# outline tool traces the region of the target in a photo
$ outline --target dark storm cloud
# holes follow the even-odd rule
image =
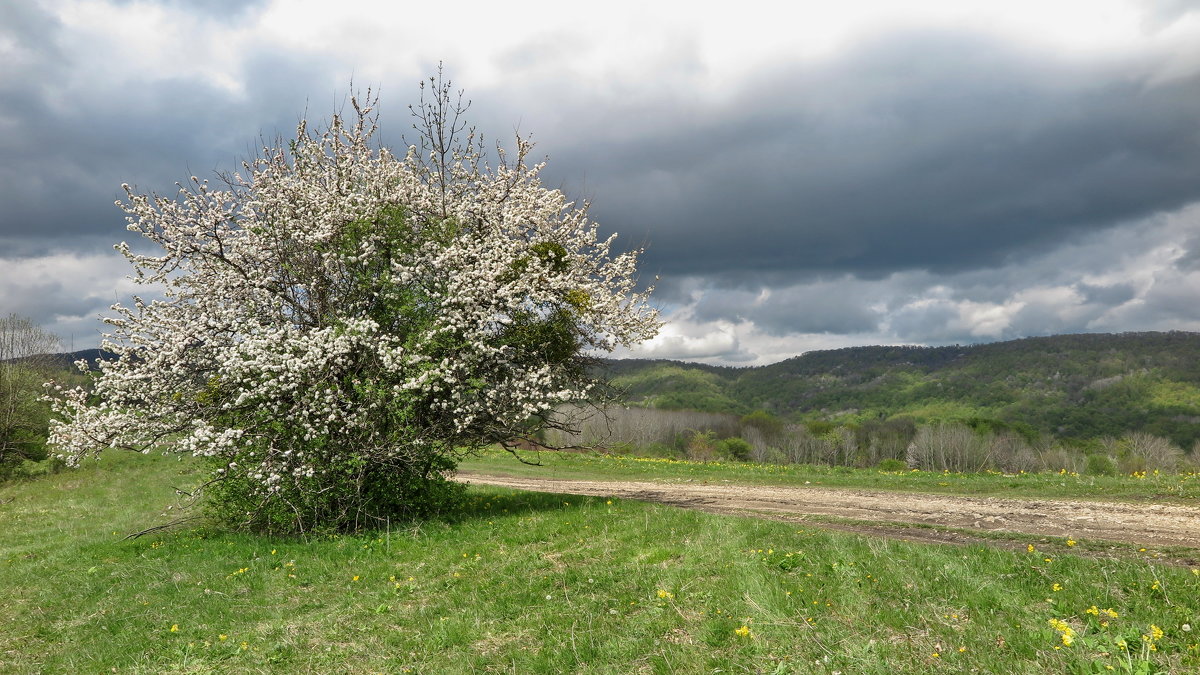
[[[878,280],[845,276],[783,281],[773,278],[757,287],[740,278],[738,285],[723,284],[723,277],[688,277],[668,285],[670,302],[686,308],[685,316],[695,322],[748,321],[754,335],[740,332],[742,351],[757,349],[771,340],[800,335],[852,336],[873,343],[914,342],[929,344],[967,343],[1052,334],[1100,331],[1200,329],[1200,312],[1194,300],[1200,292],[1200,273],[1180,243],[1195,238],[1200,229],[1199,205],[1172,214],[1152,217],[1085,234],[1069,243],[1011,259],[1004,265],[939,274],[922,270],[895,272]]]
[[[1180,269],[1189,270],[1200,270],[1200,231],[1179,242],[1183,253],[1175,263]]]
[[[697,320],[707,321],[743,319],[753,321],[757,327],[770,334],[805,333],[861,333],[877,331],[881,316],[869,307],[874,296],[878,297],[879,289],[847,277],[832,281],[820,281],[800,287],[786,287],[754,292],[735,290],[711,292],[696,308],[694,315]]]
[[[902,339],[912,340],[916,337],[925,344],[943,344],[975,341],[967,332],[953,325],[960,316],[956,308],[947,303],[932,303],[927,305],[921,305],[902,308],[891,316],[889,326],[890,333]]]
[[[1128,318],[1136,318],[1138,324],[1159,329],[1172,323],[1177,324],[1184,322],[1200,322],[1200,303],[1196,302],[1200,294],[1200,275],[1165,275],[1134,305],[1129,308]]]
[[[123,81],[120,73],[89,80],[76,75],[82,58],[103,58],[78,49],[59,22],[30,3],[21,3],[0,22],[0,45],[7,43],[8,68],[0,72],[0,223],[0,303],[5,311],[27,316],[81,348],[95,346],[102,326],[97,320],[115,302],[128,303],[131,292],[155,294],[151,289],[136,289],[122,279],[131,269],[110,247],[128,237],[123,214],[112,202],[124,196],[120,184],[127,181],[143,192],[175,193],[174,183],[193,175],[216,180],[215,172],[232,170],[259,149],[260,137],[291,136],[309,95],[314,95],[313,108],[325,112],[335,97],[336,65],[313,57],[255,52],[243,54],[240,63],[246,94],[239,97],[205,82],[201,67],[165,80]]]
[[[1088,303],[1095,303],[1106,307],[1117,306],[1136,298],[1137,290],[1131,283],[1119,283],[1108,286],[1101,286],[1084,283],[1078,283],[1076,287]]]
[[[556,137],[551,167],[557,176],[585,175],[588,192],[596,196],[595,216],[634,242],[650,241],[649,267],[667,274],[758,274],[771,271],[848,271],[875,278],[897,269],[921,268],[945,272],[1003,263],[1008,257],[1059,243],[1068,237],[1200,199],[1200,80],[1195,76],[1153,83],[1153,58],[1141,57],[1090,64],[1009,48],[979,37],[923,34],[889,38],[821,64],[783,67],[742,84],[720,105],[668,95],[655,102],[586,101],[577,105],[574,132],[578,142]]]
[[[125,238],[123,214],[112,203],[123,196],[120,184],[130,183],[142,191],[172,194],[175,181],[185,181],[190,174],[215,180],[217,172],[238,169],[238,161],[256,152],[260,136],[291,135],[314,82],[328,82],[331,65],[302,57],[252,53],[244,56],[245,87],[249,94],[240,98],[203,81],[199,70],[152,83],[117,85],[118,77],[109,82],[74,82],[68,75],[74,64],[61,48],[61,25],[29,6],[19,26],[6,24],[4,31],[19,35],[24,62],[19,77],[3,77],[0,120],[7,132],[0,139],[0,151],[5,159],[0,168],[0,256],[27,256],[63,248],[92,251]]]
[[[1003,263],[1008,257],[1058,243],[1072,235],[1200,199],[1200,80],[1194,77],[1151,83],[1154,59],[1140,56],[1089,65],[1011,48],[976,36],[926,33],[886,37],[818,63],[782,65],[737,83],[718,97],[688,95],[700,67],[683,52],[650,95],[641,83],[592,95],[560,80],[526,86],[518,77],[503,90],[470,92],[487,105],[482,125],[505,130],[519,123],[536,134],[552,157],[547,179],[595,198],[594,215],[628,244],[648,243],[647,273],[724,276],[727,284],[745,276],[851,273],[863,278],[882,278],[894,270],[923,269],[945,272]],[[317,82],[332,93],[340,65],[292,54],[248,54],[244,98],[216,89],[188,72],[173,80],[112,91],[103,82],[60,86],[73,64],[60,52],[54,20],[27,14],[19,31],[32,56],[22,77],[8,79],[0,114],[18,133],[6,135],[0,190],[0,235],[11,248],[56,244],[120,228],[121,214],[110,206],[122,181],[168,192],[175,180],[233,167],[256,143],[258,131],[288,133]],[[407,127],[403,105],[413,91],[390,87],[385,130]],[[321,115],[327,102],[317,99],[310,108]]]

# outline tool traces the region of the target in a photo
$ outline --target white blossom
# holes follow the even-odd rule
[[[400,157],[370,144],[375,120],[358,102],[352,124],[337,115],[324,131],[313,133],[302,121],[291,147],[268,147],[219,189],[193,176],[174,198],[137,194],[125,184],[128,229],[158,245],[155,254],[140,254],[123,242],[115,247],[133,264],[135,282],[165,290],[165,299],[113,306],[103,346],[118,358],[101,364],[93,392],[61,390],[51,394],[61,419],[52,426],[51,442],[70,464],[110,446],[144,450],[156,447],[222,460],[221,476],[236,471],[256,479],[267,496],[286,482],[314,477],[311,451],[317,444],[372,462],[412,461],[429,453],[452,454],[534,431],[564,405],[589,398],[595,385],[586,369],[587,357],[652,337],[660,324],[635,279],[637,252],[614,253],[612,236],[601,240],[586,208],[539,184],[540,165],[525,165],[530,143],[518,138],[515,161],[488,166],[473,136],[451,159],[424,156],[414,147]]]

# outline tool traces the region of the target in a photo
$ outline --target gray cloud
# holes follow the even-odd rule
[[[779,355],[781,344],[809,344],[815,347],[842,346],[836,341],[848,339],[853,343],[906,343],[947,344],[1002,340],[1029,336],[1101,331],[1200,329],[1200,274],[1180,243],[1200,235],[1200,204],[1172,213],[1138,220],[1083,235],[1072,242],[1013,259],[1003,266],[942,273],[919,270],[896,272],[879,279],[866,279],[849,275],[784,282],[773,280],[758,287],[743,282],[733,287],[722,284],[719,277],[688,277],[672,285],[668,297],[677,309],[672,317],[695,342],[710,333],[724,335],[727,344],[736,345],[739,360],[751,354],[758,363]],[[734,362],[715,351],[704,357],[711,362]],[[672,344],[655,345],[659,355]]]
[[[804,285],[770,289],[765,287],[757,292],[740,289],[714,292],[697,305],[694,315],[697,320],[705,321],[730,320],[750,320],[763,330],[771,334],[802,333],[860,333],[877,331],[881,316],[869,306],[880,297],[882,289],[877,285],[847,277],[834,280],[820,280]]]
[[[657,100],[597,102],[580,93],[571,139],[557,138],[551,166],[562,175],[586,175],[589,191],[597,196],[596,216],[635,241],[650,241],[649,266],[666,274],[850,271],[876,277],[895,270],[920,268],[946,272],[1002,263],[1009,256],[1060,243],[1069,237],[1200,199],[1200,79],[1195,76],[1154,83],[1154,60],[1146,55],[1098,64],[1078,63],[1047,54],[1027,53],[971,35],[920,34],[890,37],[824,64],[782,67],[738,86],[723,104],[711,104],[668,94]]]
[[[473,92],[478,99],[492,98],[484,125],[502,129],[518,120],[538,133],[552,157],[548,179],[597,197],[594,214],[631,243],[649,242],[648,270],[669,274],[784,275],[849,272],[872,279],[903,269],[950,271],[1003,263],[1007,256],[1063,241],[1073,235],[1200,199],[1200,77],[1151,84],[1154,61],[1145,55],[1095,66],[1022,51],[975,36],[921,33],[881,38],[828,62],[782,66],[736,84],[718,100],[695,100],[682,85],[665,86],[660,93],[614,100],[554,79],[525,91],[520,80],[507,91]],[[189,76],[114,95],[101,83],[54,90],[55,73],[70,67],[57,52],[54,22],[43,17],[22,33],[40,47],[29,74],[6,90],[1,114],[21,129],[6,142],[0,197],[8,206],[0,217],[0,236],[42,242],[110,231],[121,215],[108,207],[124,180],[162,191],[187,173],[208,174],[244,155],[260,130],[288,132],[316,83],[334,83],[340,65],[290,55],[248,54],[243,101]],[[689,82],[699,66],[685,52],[659,77]],[[52,104],[68,94],[79,104],[65,108]],[[386,128],[404,129],[406,119],[390,119]],[[516,54],[513,63],[542,59]],[[535,54],[557,46],[530,46]]]
[[[1131,283],[1117,283],[1105,286],[1080,283],[1075,287],[1084,297],[1086,302],[1108,307],[1121,305],[1137,297],[1137,289]]]
[[[1186,15],[1200,11],[1193,0],[1141,0],[1139,4],[1143,12],[1142,26],[1146,31],[1157,32],[1167,28]]]
[[[199,3],[189,0],[152,0],[152,4],[178,11],[184,11],[190,14],[210,20],[226,22],[245,20],[246,15],[258,11],[266,4],[266,0],[207,0],[203,3]],[[114,5],[127,6],[145,0],[113,0]]]
[[[98,253],[84,255],[61,253],[29,258],[0,258],[0,296],[4,313],[14,312],[32,319],[47,329],[68,341],[73,337],[79,337],[79,349],[99,344],[99,333],[104,326],[97,320],[100,315],[111,315],[109,308],[114,302],[125,301],[136,290],[148,299],[154,297],[150,289],[137,287],[124,277],[129,271],[126,261],[112,250],[105,252],[101,249]]]
[[[953,305],[943,302],[902,307],[890,317],[889,332],[903,339],[912,339],[912,336],[920,336],[920,341],[935,344],[973,342],[978,338],[952,325],[960,314]]]
[[[185,181],[189,175],[213,178],[218,171],[238,169],[238,160],[252,155],[260,144],[259,136],[291,135],[306,105],[306,93],[314,90],[313,82],[332,82],[331,71],[337,68],[318,59],[253,52],[244,56],[246,97],[238,98],[202,80],[199,70],[143,87],[124,86],[117,93],[110,82],[74,82],[63,74],[73,66],[57,45],[63,40],[58,22],[36,15],[23,20],[22,39],[35,46],[26,51],[21,77],[4,78],[0,117],[13,132],[0,135],[0,153],[7,159],[0,167],[0,246],[11,255],[32,255],[60,249],[95,250],[98,245],[110,245],[124,237],[124,216],[112,203],[123,196],[120,185],[127,182],[141,190],[172,194],[175,181]]]

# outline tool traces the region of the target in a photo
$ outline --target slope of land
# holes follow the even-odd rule
[[[1188,450],[1200,437],[1200,334],[1183,332],[1063,335],[968,346],[930,347],[860,347],[812,352],[765,367],[732,368],[666,361],[625,360],[607,362],[609,373],[635,404],[668,409],[687,409],[744,414],[758,408],[795,421],[859,422],[905,416],[919,422],[960,421],[1082,439],[1140,431],[1168,437]]]
[[[944,546],[833,531],[827,527],[707,513],[633,500],[547,494],[476,485],[460,508],[433,522],[397,523],[357,536],[286,538],[219,531],[196,521],[131,540],[123,535],[176,518],[174,486],[188,488],[205,479],[204,463],[173,457],[112,452],[79,468],[0,486],[0,673],[488,673],[492,672],[681,673],[983,673],[1200,672],[1195,626],[1200,610],[1200,566],[1162,565],[1172,554],[1091,555],[1084,540],[1069,549],[1064,541],[999,541],[997,545]]]

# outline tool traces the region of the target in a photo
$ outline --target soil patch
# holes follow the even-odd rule
[[[914,540],[967,544],[972,531],[1015,533],[1117,542],[1155,548],[1174,547],[1200,549],[1200,508],[1168,504],[1055,500],[1026,500],[800,486],[757,486],[728,483],[687,482],[599,481],[516,477],[459,471],[459,479],[471,483],[535,491],[635,499],[719,513],[747,515],[794,521],[809,516],[849,519],[856,522],[821,522],[819,526]],[[937,526],[957,530],[906,527],[898,528],[888,524]]]

